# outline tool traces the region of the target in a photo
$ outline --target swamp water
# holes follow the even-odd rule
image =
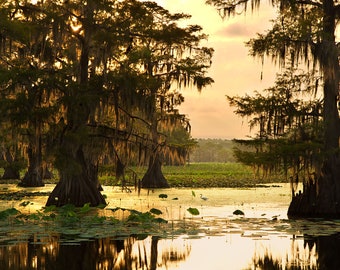
[[[29,224],[17,224],[9,219],[0,224],[0,269],[63,269],[67,270],[90,269],[209,269],[332,269],[340,269],[340,220],[288,220],[286,214],[290,200],[290,185],[280,184],[266,187],[248,188],[184,189],[171,189],[150,191],[142,190],[141,194],[121,192],[119,187],[105,187],[103,192],[107,197],[108,206],[103,210],[98,210],[99,215],[118,215],[121,219],[129,214],[121,209],[133,209],[144,212],[154,208],[162,211],[161,218],[170,221],[166,224],[159,224],[156,231],[136,230],[127,226],[123,228],[111,223],[82,223],[78,221],[72,226],[57,229],[39,220]],[[20,201],[0,201],[0,210],[14,207],[22,212],[34,213],[44,205],[47,196],[25,198]],[[0,193],[8,193],[22,190],[14,185],[0,185]],[[186,210],[195,207],[200,213],[194,216]],[[51,191],[54,185],[46,185],[41,191]],[[232,215],[235,210],[244,211],[244,216]],[[200,194],[204,195],[209,200],[200,200]],[[160,198],[159,194],[166,194],[168,198]],[[117,207],[122,210],[113,213]],[[27,189],[33,192],[36,189]]]

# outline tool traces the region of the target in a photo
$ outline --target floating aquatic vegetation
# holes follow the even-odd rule
[[[243,215],[244,216],[245,215],[243,211],[238,209],[234,211],[233,214],[234,215]]]
[[[200,213],[198,209],[196,208],[189,207],[187,210],[191,215],[199,215]]]
[[[159,198],[163,199],[168,198],[168,195],[166,194],[159,194]]]

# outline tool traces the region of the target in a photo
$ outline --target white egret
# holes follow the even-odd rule
[[[200,193],[200,198],[205,201],[209,199],[208,198],[204,196],[201,194]]]

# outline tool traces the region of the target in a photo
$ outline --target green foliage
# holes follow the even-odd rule
[[[140,212],[132,211],[128,218],[127,219],[128,223],[129,222],[145,223],[151,221],[155,218],[154,217],[150,212],[143,212],[145,213]]]
[[[203,188],[216,187],[246,187],[253,186],[258,183],[283,182],[288,182],[283,172],[272,173],[265,178],[254,170],[251,166],[240,163],[233,162],[231,163],[191,163],[184,166],[163,166],[163,173],[171,187],[186,187],[190,188],[197,187]],[[134,172],[137,174],[137,178],[143,176],[147,168],[145,167],[133,167]],[[100,178],[101,182],[105,183],[106,175]],[[129,181],[133,186],[134,182]]]
[[[14,208],[10,208],[2,211],[0,211],[0,220],[3,220],[13,216],[15,216],[21,213],[18,210]]]
[[[318,92],[315,86],[316,77],[314,73],[307,73],[299,71],[293,68],[289,68],[282,74],[278,75],[275,86],[264,90],[264,94],[257,93],[252,97],[247,95],[243,97],[228,97],[230,105],[236,107],[235,113],[248,118],[250,128],[257,128],[258,132],[255,138],[247,140],[233,140],[244,148],[235,147],[235,156],[239,162],[253,167],[257,172],[262,171],[263,175],[266,176],[273,172],[280,172],[296,174],[308,174],[314,171],[318,171],[323,157],[321,153],[323,136],[322,130],[322,101],[313,96],[307,95]]]
[[[105,210],[99,210],[95,208],[88,209],[90,205],[86,204],[82,207],[75,207],[72,205],[68,205],[59,208],[54,206],[44,208],[33,213],[25,211],[22,212],[14,208],[7,209],[0,212],[0,219],[3,235],[17,233],[24,239],[32,236],[39,237],[39,234],[48,235],[59,235],[76,242],[81,241],[80,239],[88,240],[99,237],[114,237],[121,236],[125,237],[131,235],[141,236],[156,233],[165,234],[160,230],[169,223],[164,219],[158,216],[163,213],[159,210],[154,208],[147,212],[141,212],[131,209],[131,210],[120,208],[112,209],[112,212],[121,211],[128,211],[130,215],[123,219],[117,219],[111,215],[105,215]],[[6,235],[5,241],[8,239]]]
[[[200,214],[199,210],[196,208],[189,207],[187,210],[191,215],[196,216]]]
[[[250,167],[240,163],[233,162],[231,163],[192,163],[181,166],[163,166],[162,171],[171,187],[229,187],[252,186],[259,180],[254,173],[254,170]],[[147,168],[143,166],[139,167],[132,167],[136,178],[131,177],[128,170],[126,180],[131,186],[135,184],[135,179],[141,179],[145,173]],[[284,175],[276,174],[272,174],[266,179],[261,179],[261,181],[276,182],[286,181]],[[111,176],[104,175],[100,177],[100,182],[103,183],[112,184]],[[113,182],[114,186],[120,183]]]
[[[236,162],[236,161],[233,155],[233,148],[235,144],[232,140],[212,139],[197,139],[197,144],[192,150],[190,154],[190,161],[193,162]]]
[[[115,220],[104,215],[99,216],[96,209],[87,204],[82,207],[76,207],[73,205],[69,204],[62,207],[49,206],[42,209],[42,211],[38,211],[34,213],[25,214],[14,208],[7,209],[0,212],[0,220],[3,221],[10,218],[13,221],[24,223],[32,221],[33,222],[42,221],[53,224],[53,226],[68,226],[75,227],[85,223],[89,225],[93,224],[102,223]],[[153,223],[167,223],[167,221],[160,217],[156,217],[162,214],[161,210],[153,208],[146,212],[142,212],[132,209],[118,208],[110,209],[112,212],[121,211],[127,211],[130,213],[126,220],[120,222],[137,223],[142,226],[146,225],[149,226]]]
[[[245,163],[243,164],[239,162],[223,163],[210,162],[200,163],[192,163],[181,166],[163,166],[163,174],[167,179],[171,187],[186,187],[190,188],[195,187],[205,188],[214,187],[248,187],[260,183],[270,183],[287,182],[287,180],[283,170],[277,172],[265,175],[253,169],[255,160],[249,155],[249,159],[244,158]],[[139,179],[143,176],[147,168],[145,167],[132,167],[133,170],[136,174],[136,178]],[[104,175],[100,177],[100,183],[107,184],[120,185],[116,182],[112,182],[110,176]],[[249,154],[251,154],[252,145],[245,146],[241,145],[237,148],[244,151],[248,150]],[[129,172],[127,174],[126,180],[128,184],[133,186],[135,183],[134,178],[130,178]],[[269,154],[267,158],[272,159]],[[252,141],[248,140],[246,141],[250,143]]]
[[[183,166],[163,166],[163,172],[169,183],[173,187],[229,187],[250,186],[254,186],[258,179],[255,177],[253,169],[250,167],[240,163],[193,163]],[[285,181],[285,178],[279,175],[272,175],[267,179],[261,181],[276,182]]]
[[[163,153],[163,159],[165,165],[182,165],[186,164],[191,155],[191,153],[197,146],[197,140],[191,138],[190,133],[190,125],[187,119],[183,118],[184,124],[186,126],[178,125],[174,128],[169,129],[168,125],[160,131],[167,136],[167,149]]]
[[[278,59],[282,65],[289,59],[294,62],[292,64],[300,65],[299,61],[303,61],[308,62],[312,60],[316,60],[321,55],[316,55],[318,51],[314,51],[314,46],[322,40],[323,27],[321,17],[322,19],[322,10],[319,6],[306,4],[299,6],[292,3],[283,7],[274,21],[272,29],[266,31],[266,34],[257,34],[257,37],[250,40],[247,45],[250,49],[250,54],[254,56],[270,56],[274,59]]]
[[[271,29],[249,41],[250,53],[255,57],[259,57],[264,61],[268,56],[283,67],[288,67],[294,68],[299,66],[310,71],[320,70],[317,77],[311,76],[311,84],[293,76],[283,84],[278,84],[273,87],[275,94],[266,96],[262,100],[258,92],[255,98],[229,98],[230,103],[237,107],[237,113],[251,116],[250,127],[255,127],[259,129],[258,139],[264,140],[263,147],[254,148],[254,152],[267,153],[277,160],[276,167],[280,164],[287,173],[291,174],[293,179],[303,179],[304,188],[301,196],[292,198],[292,203],[287,215],[296,217],[319,216],[337,216],[337,210],[329,210],[336,203],[339,196],[338,181],[340,175],[338,167],[339,155],[339,136],[340,132],[339,109],[339,45],[337,35],[339,24],[340,6],[338,1],[331,0],[317,2],[311,1],[289,1],[282,0],[271,2],[277,10],[277,18],[273,21]],[[257,0],[244,1],[212,0],[207,0],[208,3],[219,8],[224,16],[234,15],[239,6],[246,8],[249,2],[252,8],[259,8],[261,1]],[[266,143],[266,139],[277,139],[280,137],[289,144],[293,145],[292,150],[299,149],[298,153],[284,149],[285,153],[277,153],[277,144]],[[309,96],[307,103],[297,98],[297,93],[315,94]],[[316,199],[318,203],[311,208],[310,203]],[[322,90],[322,96],[318,99],[319,85]],[[268,171],[267,156],[263,163]],[[295,194],[296,185],[292,185],[292,193]],[[282,99],[281,93],[285,94],[285,99]],[[300,150],[304,151],[300,159]],[[262,107],[262,113],[257,109]],[[288,166],[292,168],[288,173]]]
[[[244,212],[242,210],[236,209],[238,210],[233,211],[233,215],[243,215],[244,217]]]
[[[199,25],[186,25],[180,21],[191,17],[182,13],[174,14],[153,2],[132,0],[128,1],[100,1],[94,5],[78,0],[65,3],[57,1],[48,1],[24,2],[19,5],[0,2],[1,19],[0,28],[4,41],[0,45],[0,80],[1,104],[0,123],[9,127],[2,129],[11,131],[0,139],[1,143],[15,142],[21,148],[17,153],[26,153],[22,149],[31,149],[29,163],[46,159],[53,162],[61,178],[69,180],[76,179],[82,182],[82,177],[97,179],[97,160],[112,164],[120,161],[135,163],[144,162],[157,150],[170,162],[176,159],[178,163],[185,163],[188,151],[195,142],[190,137],[190,125],[184,114],[180,114],[177,107],[185,100],[179,90],[182,86],[193,86],[200,90],[214,81],[206,73],[211,64],[213,49],[201,46],[200,41],[207,38]],[[36,164],[35,171],[40,171],[41,164]],[[102,197],[96,196],[102,200],[93,204],[103,203]]]
[[[16,191],[12,192],[8,192],[1,194],[0,195],[0,200],[8,201],[13,200],[18,201],[23,199],[24,198],[38,196],[47,196],[51,193],[49,192],[39,192],[21,191]],[[25,201],[21,203],[24,204],[28,205],[29,203],[29,201]]]
[[[162,215],[162,211],[158,209],[154,208],[150,209],[151,210],[146,212],[142,212],[132,209],[128,209],[117,207],[118,208],[109,209],[113,212],[120,211],[127,211],[131,214],[127,217],[126,221],[128,222],[137,223],[148,225],[151,223],[167,223],[167,221],[159,217],[155,217],[158,215]]]
[[[161,215],[162,213],[162,211],[158,209],[154,208],[152,208],[148,211],[151,211],[149,212],[155,215]]]
[[[165,194],[161,193],[163,194],[159,194],[159,198],[164,199],[169,197],[167,196],[169,195]]]

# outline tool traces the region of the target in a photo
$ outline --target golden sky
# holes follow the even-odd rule
[[[189,24],[197,24],[203,27],[203,32],[209,35],[209,39],[204,46],[211,47],[215,50],[212,67],[209,71],[209,75],[216,81],[213,85],[206,88],[200,93],[193,89],[186,89],[182,92],[186,100],[179,108],[180,112],[186,114],[190,120],[192,128],[192,137],[197,138],[221,138],[225,139],[244,138],[250,134],[246,119],[242,119],[233,113],[234,108],[229,107],[225,95],[232,96],[250,94],[255,90],[261,90],[273,85],[275,78],[275,74],[280,70],[275,66],[268,59],[263,67],[261,61],[250,56],[248,50],[245,46],[245,42],[251,38],[256,36],[256,33],[263,33],[270,28],[271,24],[270,20],[275,18],[274,9],[263,3],[258,11],[251,12],[249,7],[247,12],[228,19],[223,20],[214,8],[204,4],[205,0],[157,0],[158,3],[172,12],[183,12],[192,15]],[[263,80],[261,80],[261,72],[263,72]]]

